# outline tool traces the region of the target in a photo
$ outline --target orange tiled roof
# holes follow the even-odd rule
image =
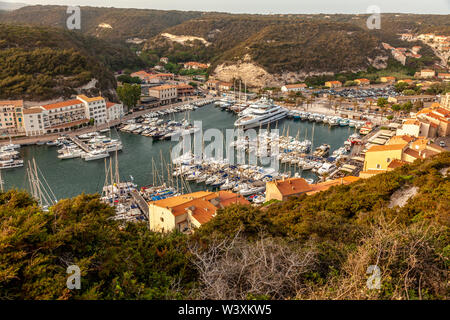
[[[420,156],[419,152],[416,151],[410,148],[407,148],[404,152],[404,153],[417,159],[421,157]]]
[[[168,208],[172,208],[179,205],[202,197],[206,197],[210,196],[214,193],[213,192],[203,191],[198,191],[200,192],[196,192],[179,196],[155,201],[151,202],[149,202],[149,204],[153,204],[162,207]]]
[[[310,195],[314,194],[318,192],[325,191],[332,187],[332,186],[343,185],[347,185],[357,181],[361,178],[353,176],[352,176],[348,176],[341,178],[327,181],[320,183],[311,185],[312,189],[312,190],[306,193]]]
[[[83,102],[77,99],[72,100],[64,101],[61,102],[50,104],[42,106],[44,109],[48,110],[60,108],[76,105],[83,104]]]
[[[91,98],[86,96],[87,95],[78,95],[77,98],[79,99],[86,100],[84,101],[90,102],[104,100],[104,98],[100,96],[94,97]]]
[[[4,101],[0,101],[0,105],[5,106],[14,105],[12,106],[19,107],[23,107],[23,100],[2,100]]]
[[[40,108],[36,107],[31,107],[33,108],[25,109],[23,110],[23,114],[35,114],[43,112],[44,111]]]
[[[389,169],[395,169],[404,165],[408,163],[406,162],[401,160],[395,159],[391,161],[388,166]]]
[[[394,144],[390,145],[372,146],[368,151],[367,149],[366,153],[373,152],[385,151],[396,150],[401,150],[407,145],[406,141],[404,144]]]
[[[302,83],[298,84],[289,84],[284,86],[289,89],[300,88],[306,88],[307,86],[306,84]]]
[[[307,183],[303,178],[290,178],[292,179],[287,179],[283,181],[279,181],[269,182],[270,183],[275,184],[277,188],[283,196],[287,196],[297,194],[304,193],[312,190],[312,186]]]
[[[175,85],[160,85],[162,86],[158,86],[149,88],[149,90],[156,90],[158,91],[170,89],[177,88],[177,86]]]

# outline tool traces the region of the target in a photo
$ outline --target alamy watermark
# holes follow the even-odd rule
[[[76,289],[78,290],[81,289],[81,272],[80,268],[76,265],[71,265],[67,268],[66,273],[69,274],[69,275],[66,282],[67,288],[71,290]]]
[[[371,14],[368,18],[366,22],[366,25],[369,30],[380,29],[381,29],[381,8],[375,5],[373,5],[368,7],[366,13]]]
[[[231,165],[259,165],[271,167],[277,173],[279,169],[279,146],[278,141],[279,129],[270,130],[262,129],[257,132],[255,129],[244,130],[242,129],[226,129],[224,134],[222,130],[215,128],[206,129],[203,133],[202,126],[202,121],[194,121],[194,127],[196,130],[192,138],[189,132],[182,134],[171,136],[172,141],[178,142],[172,150],[171,154],[172,160],[183,159],[188,161],[199,162],[206,160],[213,160],[220,161],[225,160]]]
[[[81,10],[79,6],[69,6],[66,12],[69,16],[66,21],[66,25],[69,30],[80,30],[81,28]]]
[[[372,290],[375,289],[381,289],[381,272],[380,268],[376,265],[370,265],[367,269],[366,273],[371,275],[366,282],[367,288]]]

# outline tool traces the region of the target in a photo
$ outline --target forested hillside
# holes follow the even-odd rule
[[[448,299],[449,238],[450,216],[450,153],[446,152],[436,157],[399,168],[394,171],[349,185],[335,187],[312,196],[303,196],[281,203],[275,203],[260,209],[248,206],[232,206],[220,211],[217,216],[191,236],[174,233],[163,235],[149,232],[145,223],[122,226],[110,218],[114,211],[100,202],[98,195],[81,195],[73,199],[62,200],[47,212],[43,212],[26,193],[15,191],[0,194],[0,299],[305,299]],[[66,285],[66,268],[74,263],[80,266],[82,274],[81,290],[67,290]],[[381,273],[381,289],[368,289],[366,268],[377,264]],[[413,188],[418,192],[401,207],[392,205],[401,190],[408,190]]]
[[[67,97],[75,93],[75,88],[85,85],[92,79],[98,79],[97,93],[101,90],[107,91],[114,88],[117,84],[111,71],[133,66],[144,66],[143,62],[125,46],[108,42],[83,35],[79,33],[56,28],[23,26],[4,24],[0,24],[0,98],[9,99],[45,100],[62,96]]]
[[[81,7],[81,33],[106,39],[124,40],[131,37],[139,37],[145,39],[156,35],[165,29],[191,19],[202,16],[202,12],[165,11],[159,10],[130,9],[90,7]],[[45,6],[37,5],[24,7],[4,15],[0,17],[0,22],[4,22],[24,24],[30,24],[66,28],[66,19],[70,16],[67,12],[67,6]],[[99,27],[100,24],[109,24],[113,29]]]
[[[247,83],[260,76],[264,78],[261,82],[283,83],[288,79],[303,80],[308,76],[363,71],[373,67],[380,69],[388,67],[387,61],[391,53],[381,48],[381,43],[385,42],[398,47],[411,47],[418,43],[410,43],[399,40],[399,33],[406,32],[418,33],[435,32],[442,34],[450,34],[450,19],[445,15],[382,14],[382,27],[378,30],[369,30],[366,25],[368,14],[353,15],[347,14],[285,14],[273,15],[233,14],[209,12],[173,11],[85,7],[81,7],[81,33],[108,41],[108,47],[121,50],[99,50],[95,53],[102,61],[106,52],[115,52],[115,62],[129,59],[130,49],[140,51],[144,48],[141,58],[147,66],[152,66],[159,62],[159,58],[167,55],[172,63],[192,60],[211,63],[210,74],[214,72],[227,78],[234,73],[239,77],[240,61],[251,64],[250,69],[244,71],[248,76]],[[28,6],[11,12],[0,14],[0,22],[38,25],[65,28],[68,15],[66,6]],[[421,52],[423,59],[407,58],[406,67],[409,74],[425,66],[432,66],[438,59],[430,48],[424,47]],[[173,41],[166,36],[198,37],[204,40]],[[125,44],[126,39],[137,38],[137,43]],[[231,65],[237,67],[229,70],[223,69]]]

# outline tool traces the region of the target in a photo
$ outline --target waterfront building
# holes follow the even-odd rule
[[[153,97],[159,100],[160,104],[163,105],[169,104],[175,102],[178,96],[177,87],[176,85],[160,85],[162,86],[151,87],[147,90],[149,90],[149,96]]]
[[[45,130],[49,133],[54,132],[59,132],[59,129],[72,127],[73,123],[81,121],[88,122],[88,119],[86,115],[86,109],[85,105],[82,100],[76,99],[65,101],[40,106],[44,111],[42,115]],[[30,132],[35,128],[29,128],[26,129]]]
[[[233,86],[233,83],[227,82],[220,82],[219,85],[219,91],[228,91],[232,90]]]
[[[211,192],[205,191],[192,193],[155,201],[149,203],[149,218],[150,230],[158,232],[169,232],[176,230],[186,233],[190,233],[203,224],[211,220],[215,215],[217,210],[233,204],[250,204],[243,196],[227,191]]]
[[[180,84],[176,85],[177,89],[177,93],[178,97],[190,96],[193,95],[195,90],[193,86],[186,84]]]
[[[284,92],[297,92],[305,90],[307,87],[307,85],[303,83],[299,83],[301,84],[292,84],[286,85],[281,87],[281,91]]]
[[[93,119],[95,124],[101,124],[106,123],[107,119],[106,104],[106,100],[101,96],[90,98],[84,95],[80,95],[76,98],[84,103],[85,111],[85,117],[89,119]]]
[[[326,83],[325,81],[325,86],[331,88],[337,88],[342,87],[342,83],[339,81],[327,81]]]
[[[120,103],[108,102],[106,104],[107,122],[119,119],[124,116],[124,113],[123,104]]]
[[[34,107],[23,110],[24,120],[24,124],[25,132],[27,136],[36,136],[41,135],[46,133],[44,122],[44,113],[47,111],[41,107]],[[48,119],[48,114],[47,117]]]
[[[205,85],[208,90],[213,90],[217,91],[219,90],[219,86],[220,82],[219,80],[209,79],[211,80],[206,81]]]
[[[19,134],[24,132],[23,115],[23,100],[8,100],[4,101],[0,101],[0,134]]]

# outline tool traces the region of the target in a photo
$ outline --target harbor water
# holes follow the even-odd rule
[[[105,179],[105,160],[85,161],[80,158],[65,160],[58,159],[57,147],[44,145],[33,145],[20,147],[21,158],[24,160],[25,166],[20,168],[1,170],[6,190],[14,188],[28,190],[28,184],[26,172],[28,161],[34,158],[42,173],[58,199],[72,197],[82,193],[94,193],[101,192]],[[163,164],[170,163],[170,156],[171,148],[177,143],[170,141],[154,141],[148,137],[111,130],[111,135],[114,139],[118,135],[123,145],[123,150],[118,153],[120,177],[122,181],[133,181],[140,187],[150,185],[154,182],[153,174],[161,175],[161,171],[167,171]],[[211,104],[190,112],[167,115],[163,118],[181,120],[185,118],[191,121],[202,121],[202,127],[204,131],[211,128],[215,128],[220,130],[233,129],[237,115],[220,109]],[[343,146],[345,141],[356,129],[348,127],[334,127],[321,123],[315,123],[314,128],[313,148],[325,143],[330,145],[331,152]],[[304,140],[306,132],[308,140],[312,139],[313,122],[284,119],[277,124],[270,127],[279,129],[280,134],[285,133],[289,130],[289,135],[294,137],[299,136],[299,140]],[[194,191],[207,189],[206,185],[193,183],[190,188]],[[304,178],[316,178],[315,174],[309,171],[301,173]],[[284,171],[284,165],[280,163],[280,171]]]

